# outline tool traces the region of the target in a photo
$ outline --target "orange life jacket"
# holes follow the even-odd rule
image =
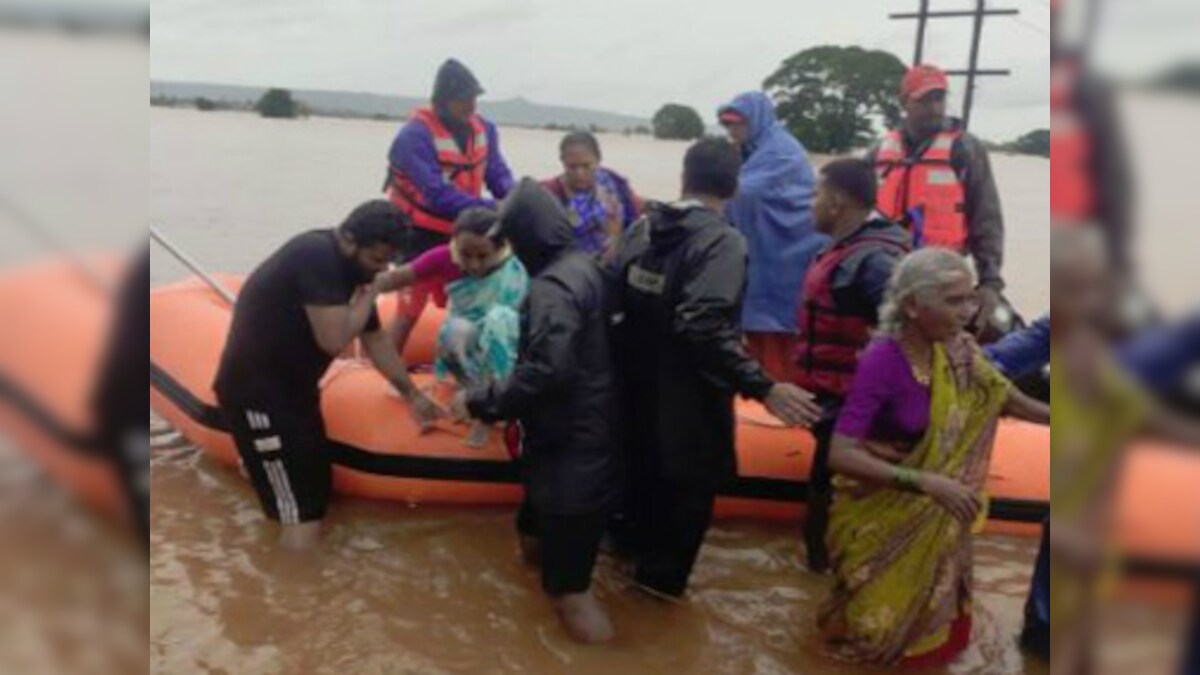
[[[487,131],[482,119],[477,115],[473,115],[470,122],[472,132],[466,150],[461,149],[453,134],[430,108],[422,108],[414,111],[412,120],[422,124],[430,131],[435,147],[438,163],[445,181],[463,193],[475,197],[482,196],[489,152]],[[449,235],[453,230],[453,221],[431,210],[429,201],[402,170],[393,165],[390,169],[390,179],[387,188],[388,197],[398,208],[409,216],[417,227]]]
[[[1052,69],[1051,94],[1051,136],[1050,143],[1051,165],[1050,180],[1051,184],[1050,209],[1052,223],[1056,225],[1072,225],[1090,221],[1095,214],[1095,195],[1091,170],[1092,154],[1092,145],[1088,132],[1075,111],[1069,96],[1076,74],[1071,66],[1057,66]]]
[[[914,231],[916,245],[945,247],[965,254],[967,250],[966,189],[951,162],[952,149],[962,133],[957,131],[944,131],[937,134],[924,152],[915,158],[907,156],[902,131],[896,130],[885,136],[874,161],[879,181],[877,209],[889,219]]]

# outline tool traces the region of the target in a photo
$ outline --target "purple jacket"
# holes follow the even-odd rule
[[[514,182],[512,174],[500,151],[497,131],[494,124],[484,118],[483,123],[487,131],[489,153],[485,176],[485,182],[494,199],[483,198],[465,194],[445,180],[439,165],[432,134],[425,125],[415,120],[408,121],[401,127],[394,140],[389,153],[389,162],[393,170],[398,170],[408,177],[426,198],[430,209],[438,215],[448,220],[454,220],[462,210],[472,207],[496,207],[495,200],[504,198],[512,189]]]

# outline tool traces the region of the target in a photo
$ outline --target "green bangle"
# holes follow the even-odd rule
[[[919,472],[914,468],[896,466],[893,479],[896,485],[901,488],[909,491],[920,492],[919,477]]]

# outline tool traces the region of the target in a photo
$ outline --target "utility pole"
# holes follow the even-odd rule
[[[920,0],[920,6],[918,16],[918,21],[915,50],[913,61],[913,65],[917,65],[923,62],[923,56],[925,40],[925,36],[929,15],[929,0]]]
[[[1014,16],[1020,14],[1018,9],[987,9],[985,0],[974,0],[975,7],[970,9],[931,11],[929,0],[919,0],[918,12],[908,13],[894,13],[889,15],[892,20],[917,20],[917,31],[913,65],[919,65],[923,60],[927,24],[930,19],[973,18],[973,32],[968,66],[965,70],[959,69],[946,70],[947,75],[966,76],[967,81],[964,93],[962,112],[963,128],[969,127],[974,100],[974,92],[977,78],[987,76],[1008,76],[1012,72],[1007,69],[982,69],[978,67],[979,54],[984,19],[994,16]]]

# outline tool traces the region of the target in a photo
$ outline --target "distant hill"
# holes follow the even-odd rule
[[[522,98],[504,100],[480,100],[480,111],[499,125],[534,127],[550,126],[587,128],[593,126],[612,131],[649,127],[649,120],[628,115],[576,108],[535,103]],[[428,104],[427,99],[421,98],[350,92],[292,89],[293,97],[307,107],[313,114],[328,116],[392,119],[405,118],[413,108]],[[253,105],[268,88],[215,84],[150,81],[151,99],[175,99],[187,101],[202,98],[236,107]]]

